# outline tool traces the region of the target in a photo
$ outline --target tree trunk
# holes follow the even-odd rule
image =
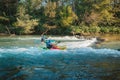
[[[9,35],[11,35],[9,28],[6,26],[5,26]]]

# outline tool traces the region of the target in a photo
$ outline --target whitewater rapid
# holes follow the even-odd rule
[[[96,38],[86,39],[83,38],[79,39],[73,36],[66,36],[62,37],[49,37],[49,39],[51,39],[61,41],[58,45],[61,46],[65,46],[68,48],[65,50],[48,50],[42,49],[40,48],[41,44],[40,46],[40,41],[41,37],[15,37],[11,38],[9,37],[5,37],[0,39],[1,43],[0,41],[0,55],[4,53],[17,54],[22,54],[20,53],[35,55],[44,53],[48,53],[53,54],[53,53],[58,54],[56,53],[70,54],[68,53],[73,54],[84,54],[86,55],[88,53],[93,53],[90,55],[94,54],[101,55],[107,55],[120,56],[120,51],[119,51],[112,49],[103,48],[101,49],[97,49],[90,47],[91,45],[95,44],[96,40],[97,42]]]
[[[20,80],[18,79],[25,80],[62,80],[60,79],[67,80],[90,80],[88,79],[95,80],[103,80],[104,77],[106,78],[104,80],[105,80],[109,77],[112,79],[119,79],[119,75],[115,75],[118,74],[119,74],[120,66],[120,51],[113,49],[107,48],[101,47],[103,48],[95,48],[91,47],[96,41],[96,39],[95,38],[91,39],[80,39],[73,37],[68,36],[62,37],[51,37],[49,38],[54,39],[61,42],[60,43],[59,45],[63,45],[67,46],[67,49],[63,50],[49,50],[41,49],[40,46],[40,41],[41,37],[34,37],[36,36],[30,37],[18,36],[16,37],[5,37],[0,38],[0,80]]]
[[[99,56],[97,55],[111,56],[116,57],[120,57],[120,51],[115,50],[111,49],[103,48],[105,49],[95,49],[90,47],[78,48],[74,49],[60,50],[46,50],[34,47],[30,47],[28,48],[12,48],[8,49],[4,48],[0,48],[0,56],[3,56],[1,55],[6,53],[13,54],[23,54],[36,55],[47,54],[45,53],[50,54],[78,54],[82,55],[80,54],[85,55],[95,55]],[[89,54],[90,53],[92,54]]]

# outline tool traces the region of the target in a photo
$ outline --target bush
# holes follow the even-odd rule
[[[100,32],[100,28],[96,26],[93,26],[89,28],[89,32],[92,33],[96,33]]]
[[[105,33],[109,33],[110,32],[109,27],[100,27],[100,32]]]
[[[105,33],[120,33],[120,31],[119,27],[109,26],[111,27],[106,26],[108,27],[100,27],[100,32]]]
[[[0,33],[4,33],[6,30],[4,26],[5,25],[0,24]]]

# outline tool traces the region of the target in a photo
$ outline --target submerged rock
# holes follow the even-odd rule
[[[119,51],[120,51],[120,49],[116,49]]]
[[[97,40],[101,42],[108,41],[108,39],[104,38],[102,38],[98,37]]]

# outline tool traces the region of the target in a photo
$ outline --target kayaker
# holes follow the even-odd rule
[[[46,43],[46,47],[49,49],[53,48],[52,47],[52,41],[50,40],[46,40],[45,43]]]
[[[46,47],[49,49],[59,49],[59,48],[56,44],[55,40],[48,39],[44,36],[42,36],[41,41],[42,42],[46,43]]]
[[[46,39],[43,35],[41,38],[40,47],[42,48],[46,48],[45,38]]]
[[[47,47],[49,49],[61,49],[56,45],[56,41],[54,40],[49,39],[49,40],[46,41]]]

